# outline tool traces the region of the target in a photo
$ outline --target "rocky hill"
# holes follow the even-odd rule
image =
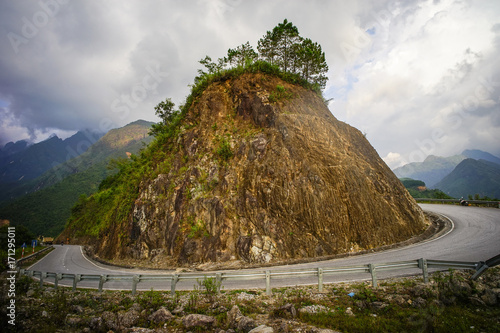
[[[195,98],[176,128],[163,135],[159,135],[139,157],[127,165],[123,165],[120,174],[101,183],[101,191],[76,205],[71,219],[61,237],[92,245],[96,255],[105,259],[128,258],[158,262],[165,266],[202,262],[225,262],[235,260],[257,263],[293,258],[312,257],[372,248],[405,240],[425,230],[427,222],[420,208],[362,134],[356,129],[336,119],[325,105],[322,97],[313,91],[284,81],[274,75],[247,73],[239,76],[225,78],[211,84]]]

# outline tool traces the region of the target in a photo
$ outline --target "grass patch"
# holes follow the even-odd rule
[[[285,100],[289,100],[293,98],[293,93],[289,92],[285,87],[281,85],[277,85],[275,90],[269,94],[269,102],[274,103]]]

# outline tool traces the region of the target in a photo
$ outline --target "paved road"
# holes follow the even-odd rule
[[[422,258],[440,260],[465,261],[479,261],[488,259],[500,253],[500,209],[431,204],[421,204],[422,209],[444,215],[453,221],[453,229],[446,234],[436,239],[402,248],[376,253],[345,258],[311,263],[273,267],[263,269],[241,270],[237,272],[261,272],[265,270],[278,271],[311,268],[339,267],[375,263],[381,263],[412,260]],[[55,246],[55,250],[28,269],[48,272],[84,274],[171,274],[173,271],[147,271],[143,270],[118,268],[95,263],[84,257],[79,246],[64,245],[66,246]],[[265,281],[261,280],[252,281],[224,281],[224,289],[242,289],[265,288]],[[272,287],[317,283],[317,278],[305,278],[272,279]],[[344,281],[370,279],[370,274],[345,274],[339,275],[325,276],[324,283]],[[171,285],[167,282],[141,282],[138,286],[138,290],[162,289],[167,291]],[[131,289],[131,282],[112,281],[105,284],[106,289]],[[181,282],[177,284],[177,289],[193,289],[193,282]],[[391,271],[378,273],[379,279],[400,274],[401,272]],[[96,287],[98,282],[80,282],[78,286]],[[70,280],[61,280],[60,285],[72,285]],[[404,274],[418,274],[419,270],[407,270]]]

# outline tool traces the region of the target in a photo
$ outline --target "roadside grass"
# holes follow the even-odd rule
[[[46,248],[46,246],[37,245],[34,250],[34,253],[32,247],[26,247],[24,250],[24,257],[40,251]],[[17,250],[16,248],[16,260],[21,259],[23,256],[22,248],[18,248]]]
[[[37,254],[37,253],[46,248],[48,247],[46,246],[39,246],[35,248],[35,256],[31,258],[26,259],[20,262],[15,265],[19,268],[27,268],[43,258],[55,249],[52,247],[42,253]],[[32,249],[27,253],[25,249],[25,253],[24,258],[32,254]],[[16,254],[16,258],[17,260],[22,259],[20,253],[18,258],[17,255],[17,251]]]

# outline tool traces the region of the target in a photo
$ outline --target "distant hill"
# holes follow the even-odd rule
[[[430,188],[435,188],[435,184],[437,183],[447,175],[462,161],[468,157],[461,155],[457,155],[449,157],[442,157],[430,155],[422,162],[414,162],[395,169],[393,171],[398,178],[408,178],[422,180]]]
[[[127,158],[127,152],[136,154],[143,145],[142,142],[149,142],[148,132],[153,123],[142,120],[138,120],[127,125],[121,128],[111,130],[84,153],[78,157],[61,164],[53,168],[30,184],[31,189],[30,192],[34,190],[39,190],[52,185],[60,181],[70,175],[87,170],[91,167],[104,162],[106,167],[111,158]]]
[[[500,165],[500,158],[497,157],[489,153],[479,150],[465,150],[462,154],[462,155],[468,157],[466,158],[471,158],[477,160],[483,160],[495,163]]]
[[[78,132],[74,135],[64,140],[54,136],[46,140],[30,146],[28,146],[26,141],[21,141],[14,143],[9,143],[3,147],[0,156],[0,202],[13,199],[27,192],[23,187],[32,180],[40,176],[48,170],[85,152],[90,146],[101,138],[103,134],[87,130]]]
[[[22,188],[28,194],[4,204],[0,209],[0,217],[10,220],[13,225],[25,225],[31,232],[48,236],[56,236],[62,231],[73,206],[81,194],[88,195],[96,192],[102,180],[117,171],[107,168],[111,159],[126,159],[128,155],[137,153],[151,139],[148,135],[149,129],[153,123],[144,121],[137,121],[124,127],[112,130],[102,137],[84,153],[72,159],[53,168],[41,176],[32,181],[25,184]]]
[[[452,198],[440,190],[436,189],[428,189],[423,181],[405,178],[400,179],[400,180],[413,198],[422,198],[443,199],[447,199]]]
[[[447,194],[456,198],[464,197],[466,198],[470,195],[475,195],[477,194],[481,197],[500,198],[500,166],[499,164],[484,160],[476,160],[469,158],[463,161],[448,175],[441,181],[435,185],[437,187]]]
[[[25,149],[21,149],[13,154],[8,154],[0,160],[0,183],[14,183],[23,180],[27,180],[34,179],[55,166],[79,155],[84,152],[104,134],[87,131],[80,131],[70,137],[64,140],[54,136],[46,140],[30,146]],[[6,150],[7,152],[12,151],[12,148],[17,147],[19,144],[7,144],[2,151]],[[19,143],[22,146],[23,142]]]

